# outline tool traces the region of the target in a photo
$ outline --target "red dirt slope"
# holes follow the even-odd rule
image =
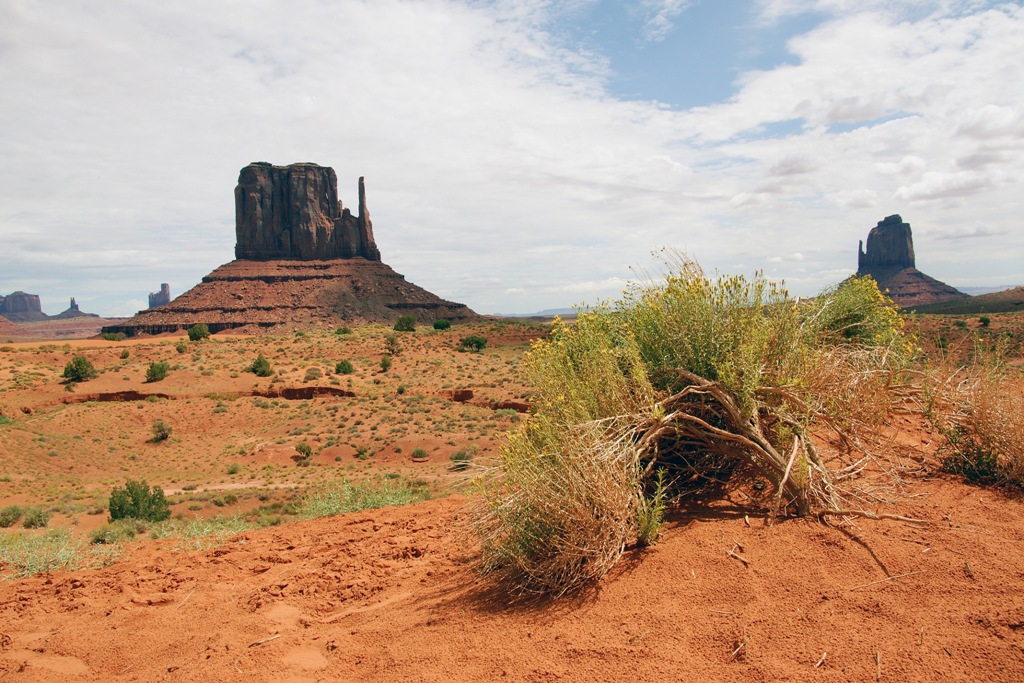
[[[452,498],[245,533],[218,549],[184,552],[161,542],[146,542],[108,569],[0,582],[0,679],[42,681],[460,681],[785,680],[852,681],[1023,680],[1024,671],[1024,514],[1019,503],[995,492],[941,479],[915,482],[911,502],[900,510],[931,521],[925,530],[894,522],[861,521],[842,530],[807,521],[786,521],[769,528],[749,511],[725,501],[711,508],[677,513],[660,544],[647,551],[629,551],[615,572],[590,594],[548,603],[511,606],[476,582],[455,531],[464,499]],[[726,555],[732,549],[750,564]]]

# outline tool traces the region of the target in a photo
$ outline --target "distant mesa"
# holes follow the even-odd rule
[[[149,309],[155,308],[169,304],[171,300],[169,283],[162,283],[158,292],[153,293],[149,293],[148,297],[149,305]]]
[[[444,318],[454,323],[478,320],[479,316],[463,304],[445,300],[409,282],[381,261],[367,207],[364,178],[358,180],[358,213],[354,216],[338,199],[335,170],[312,163],[277,166],[258,161],[241,169],[235,193],[236,223],[236,259],[214,270],[193,288],[160,307],[152,307],[121,324],[105,327],[103,331],[129,335],[177,332],[197,323],[205,323],[212,332],[241,328],[245,331],[277,328],[325,327],[344,322],[393,322],[402,314],[413,314],[421,324]]]
[[[857,275],[870,275],[877,283],[880,290],[888,292],[888,296],[898,305],[904,308],[965,298],[969,296],[952,287],[927,275],[916,269],[915,258],[911,226],[898,214],[887,217],[869,231],[866,249],[862,240],[859,247]]]
[[[40,297],[34,294],[29,294],[22,291],[17,291],[6,296],[0,295],[0,315],[14,323],[37,322],[82,317],[98,317],[98,315],[81,312],[74,297],[70,297],[70,307],[58,315],[50,316],[42,312],[41,308]]]
[[[0,295],[0,315],[13,322],[32,322],[46,320],[50,317],[41,311],[40,296],[20,291],[16,291],[6,296]]]

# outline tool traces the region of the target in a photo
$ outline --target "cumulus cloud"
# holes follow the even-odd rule
[[[238,169],[251,161],[312,161],[336,167],[343,203],[354,205],[356,178],[364,175],[383,259],[418,284],[483,311],[561,307],[584,295],[614,295],[629,279],[629,265],[650,263],[649,251],[664,245],[686,247],[711,269],[741,262],[757,269],[779,254],[804,254],[799,285],[816,292],[855,255],[856,244],[882,216],[893,213],[941,232],[972,224],[1004,231],[1007,250],[1024,250],[1015,207],[1024,171],[1021,125],[1024,73],[1024,8],[1012,4],[827,0],[761,0],[757,14],[765,22],[814,11],[822,20],[787,41],[787,62],[738,73],[730,96],[708,106],[681,110],[652,100],[617,97],[607,87],[615,62],[591,43],[576,45],[553,27],[571,13],[599,6],[591,0],[466,0],[259,3],[243,12],[229,3],[112,0],[89,4],[57,0],[44,4],[0,3],[0,130],[0,236],[4,245],[0,292],[31,288],[58,303],[73,295],[105,305],[100,313],[133,313],[138,299],[165,281],[180,292],[233,255],[233,189]],[[650,41],[679,39],[688,2],[639,0]],[[938,256],[983,273],[985,258],[952,251]]]

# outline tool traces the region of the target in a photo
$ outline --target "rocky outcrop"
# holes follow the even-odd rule
[[[373,237],[372,224],[366,205],[364,179],[360,177],[358,192],[358,215],[354,216],[338,200],[336,174],[332,168],[310,163],[275,166],[261,161],[242,168],[235,192],[236,218],[236,258],[246,260],[292,259],[307,260],[324,260],[359,257],[379,262],[380,254]]]
[[[25,322],[45,320],[49,317],[41,311],[40,296],[20,291],[16,291],[5,297],[0,296],[0,315],[13,322]]]
[[[74,297],[70,297],[70,307],[58,315],[49,317],[52,319],[65,319],[83,317],[93,317],[98,318],[99,316],[95,314],[81,312],[77,303]]]
[[[149,309],[151,309],[169,304],[171,300],[169,285],[168,283],[162,283],[158,292],[153,293],[149,293],[148,297],[149,303]]]
[[[858,276],[870,275],[895,303],[904,308],[963,298],[969,296],[917,270],[911,226],[897,214],[883,219],[869,232],[866,251],[862,240],[858,252]]]
[[[197,323],[204,323],[212,333],[235,329],[252,332],[276,328],[293,329],[334,326],[343,323],[395,322],[400,315],[411,314],[424,325],[443,318],[455,323],[479,320],[479,316],[465,305],[443,299],[411,283],[380,260],[366,204],[364,179],[359,180],[359,214],[354,216],[338,202],[334,169],[313,164],[278,166],[256,162],[242,169],[235,192],[236,216],[236,260],[217,268],[196,286],[167,304],[142,312],[122,324],[104,327],[102,331],[132,335],[180,332]]]

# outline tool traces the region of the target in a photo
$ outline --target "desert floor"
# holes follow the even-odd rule
[[[498,452],[505,432],[522,418],[529,392],[518,373],[523,351],[544,329],[534,324],[494,322],[442,333],[426,330],[397,335],[402,348],[387,373],[380,370],[387,328],[366,326],[344,336],[328,331],[273,337],[220,337],[193,344],[174,338],[129,341],[21,342],[0,347],[0,505],[41,505],[54,512],[49,524],[80,540],[105,522],[109,489],[133,477],[165,488],[177,517],[247,516],[255,528],[212,539],[139,539],[121,544],[93,569],[58,570],[20,578],[12,565],[0,568],[0,680],[369,681],[869,680],[1024,680],[1024,513],[1017,490],[974,486],[939,471],[939,437],[917,414],[894,415],[886,440],[911,466],[901,502],[885,510],[927,520],[927,526],[858,519],[830,526],[815,520],[783,520],[769,527],[762,502],[742,492],[672,510],[660,544],[629,550],[610,576],[586,593],[556,600],[512,601],[473,571],[476,549],[463,524],[474,497],[465,472],[454,469],[451,456],[461,452],[484,464]],[[289,504],[340,481],[386,483],[430,501],[294,522]],[[67,391],[59,374],[76,353],[88,356],[102,374]],[[964,332],[955,322],[930,320],[920,328],[928,340]],[[458,352],[458,338],[479,333],[490,341],[482,354]],[[262,352],[277,374],[261,379],[244,370]],[[173,366],[166,380],[145,383],[144,373],[152,360]],[[172,428],[170,439],[152,444],[152,425],[158,419]],[[1019,330],[1019,319],[993,317],[992,328]],[[296,464],[300,442],[314,450],[308,467]],[[350,359],[357,372],[339,376],[333,369],[341,359]],[[11,527],[3,535],[52,533]]]

